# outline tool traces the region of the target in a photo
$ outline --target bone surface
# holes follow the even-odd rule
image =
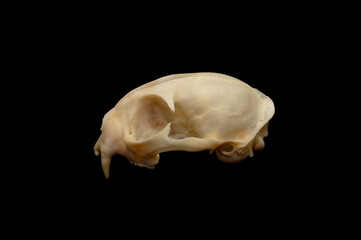
[[[187,74],[176,74],[163,77],[145,84],[129,92],[104,116],[101,128],[101,134],[94,147],[94,151],[97,156],[101,154],[101,162],[105,176],[109,179],[109,171],[112,155],[122,155],[135,165],[149,168],[153,168],[159,163],[159,153],[170,151],[188,151],[192,152],[207,150],[211,152],[216,151],[217,157],[224,162],[234,163],[239,162],[249,156],[253,157],[253,150],[259,151],[264,148],[263,138],[268,135],[268,124],[275,111],[273,101],[261,92],[245,83],[233,77],[217,73],[191,73]]]

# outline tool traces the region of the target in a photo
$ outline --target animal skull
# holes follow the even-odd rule
[[[264,146],[263,138],[268,135],[268,123],[275,111],[274,105],[271,99],[256,89],[237,79],[226,75],[215,73],[191,73],[189,74],[178,74],[166,76],[138,87],[127,94],[104,116],[101,128],[102,133],[95,145],[94,151],[97,156],[101,153],[101,162],[105,176],[109,179],[109,169],[112,156],[119,154],[124,156],[132,163],[139,166],[150,168],[154,168],[159,160],[159,153],[178,150],[189,151],[215,150],[218,158],[225,162],[234,163],[242,160],[249,156],[253,157],[253,150],[262,150]]]

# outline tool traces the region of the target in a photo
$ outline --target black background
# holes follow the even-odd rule
[[[33,112],[32,136],[37,136],[40,140],[34,141],[42,156],[37,159],[35,172],[24,170],[26,178],[17,178],[20,187],[15,190],[27,202],[20,201],[18,205],[26,212],[30,210],[29,218],[41,212],[43,220],[65,217],[65,222],[76,228],[78,221],[86,221],[88,227],[94,223],[110,224],[112,218],[117,223],[125,221],[129,224],[112,228],[125,230],[128,226],[154,229],[168,227],[177,219],[188,219],[182,224],[186,229],[199,228],[199,222],[224,226],[229,229],[239,229],[241,222],[250,219],[251,223],[274,221],[276,215],[280,225],[298,228],[293,220],[300,216],[317,218],[318,214],[324,214],[322,199],[318,198],[328,183],[314,176],[320,173],[316,163],[323,157],[312,153],[320,141],[310,140],[310,123],[316,125],[318,120],[310,116],[310,112],[321,109],[324,100],[315,101],[313,97],[318,94],[314,87],[323,84],[314,70],[319,67],[320,43],[317,38],[317,28],[310,28],[303,17],[292,17],[292,11],[281,14],[256,15],[242,19],[237,11],[223,15],[211,14],[193,21],[199,12],[189,13],[193,18],[184,17],[167,23],[177,15],[168,12],[159,19],[148,22],[147,18],[129,18],[124,15],[82,11],[78,9],[75,13],[59,14],[51,21],[46,21],[51,17],[42,15],[36,22],[22,22],[22,37],[27,39],[25,46],[19,43],[23,61],[29,66],[22,71],[33,79],[21,87],[36,87],[41,94],[32,93],[36,106],[42,106],[39,112]],[[100,128],[103,115],[115,105],[126,93],[143,84],[169,74],[192,72],[218,72],[238,78],[269,96],[274,101],[276,112],[269,125],[269,136],[265,138],[266,149],[237,164],[225,164],[207,152],[169,152],[160,154],[160,161],[154,171],[134,166],[121,156],[115,156],[112,161],[109,181],[103,175],[99,157],[94,156],[93,147],[100,134]],[[28,161],[25,165],[34,168],[34,162]],[[39,135],[39,128],[46,130]]]

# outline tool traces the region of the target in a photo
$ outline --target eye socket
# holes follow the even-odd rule
[[[154,135],[163,129],[173,118],[173,114],[165,101],[161,97],[154,95],[149,95],[139,100],[139,106],[135,114],[131,120],[131,132],[137,140],[145,139],[149,137]]]

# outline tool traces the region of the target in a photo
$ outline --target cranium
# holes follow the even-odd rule
[[[216,151],[217,157],[222,161],[232,163],[238,162],[249,156],[253,157],[253,150],[262,150],[264,146],[263,138],[268,135],[268,123],[275,111],[273,103],[271,99],[256,89],[237,79],[226,75],[215,73],[190,73],[169,75],[143,85],[129,92],[104,116],[101,128],[102,133],[95,145],[94,151],[97,156],[101,153],[101,161],[105,177],[109,178],[109,169],[112,156],[119,154],[126,157],[130,162],[136,165],[153,169],[159,161],[159,153],[163,152],[180,150],[185,151],[201,151],[205,150]]]

